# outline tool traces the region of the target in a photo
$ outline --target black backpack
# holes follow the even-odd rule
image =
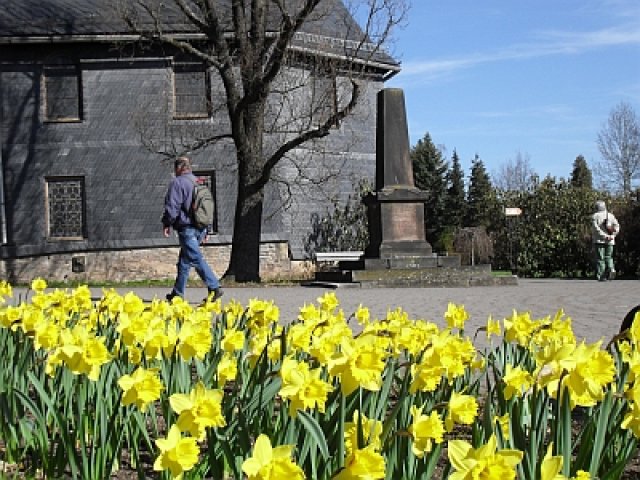
[[[194,180],[194,188],[192,196],[192,203],[190,211],[191,220],[196,227],[200,229],[207,227],[213,223],[215,205],[211,191],[205,184],[201,184]]]

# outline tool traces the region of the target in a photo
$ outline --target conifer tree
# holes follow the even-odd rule
[[[469,187],[467,195],[467,208],[465,226],[481,226],[490,227],[492,223],[492,218],[495,208],[494,193],[490,178],[480,157],[476,154],[472,162],[469,180]]]
[[[464,178],[464,174],[459,157],[455,149],[454,150],[452,156],[450,169],[447,174],[447,181],[448,185],[445,208],[446,224],[452,227],[462,227],[464,223],[466,204]]]
[[[414,181],[416,187],[427,192],[427,199],[425,203],[425,220],[427,241],[436,249],[440,248],[439,237],[444,226],[444,215],[446,195],[446,179],[447,165],[443,157],[442,151],[434,144],[428,131],[424,136],[411,150],[410,157],[413,165]]]
[[[593,187],[592,178],[592,173],[588,166],[584,156],[578,155],[574,161],[573,166],[570,182],[571,186],[577,188],[587,188],[591,189]]]

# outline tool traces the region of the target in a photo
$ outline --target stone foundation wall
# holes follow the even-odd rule
[[[14,284],[27,283],[38,276],[50,281],[89,282],[111,281],[115,282],[158,280],[174,280],[176,272],[176,263],[179,249],[175,247],[161,248],[89,252],[67,253],[4,260],[0,260],[0,278],[5,279]],[[291,261],[287,242],[262,243],[260,251],[260,261],[261,277],[263,281],[308,279],[313,276],[313,263],[306,261]],[[231,249],[230,245],[210,245],[204,247],[204,254],[209,264],[218,276],[224,275],[229,262]],[[199,279],[193,270],[190,279]]]

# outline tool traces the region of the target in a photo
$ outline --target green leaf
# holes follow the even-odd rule
[[[325,435],[315,418],[305,411],[298,411],[298,418],[305,429],[318,448],[324,460],[328,460],[330,455]]]

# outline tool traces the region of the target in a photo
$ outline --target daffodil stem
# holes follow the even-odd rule
[[[337,441],[338,447],[338,468],[342,468],[344,465],[344,457],[345,453],[344,444],[345,420],[346,410],[346,398],[344,394],[340,394],[340,405],[339,424],[339,428]]]

